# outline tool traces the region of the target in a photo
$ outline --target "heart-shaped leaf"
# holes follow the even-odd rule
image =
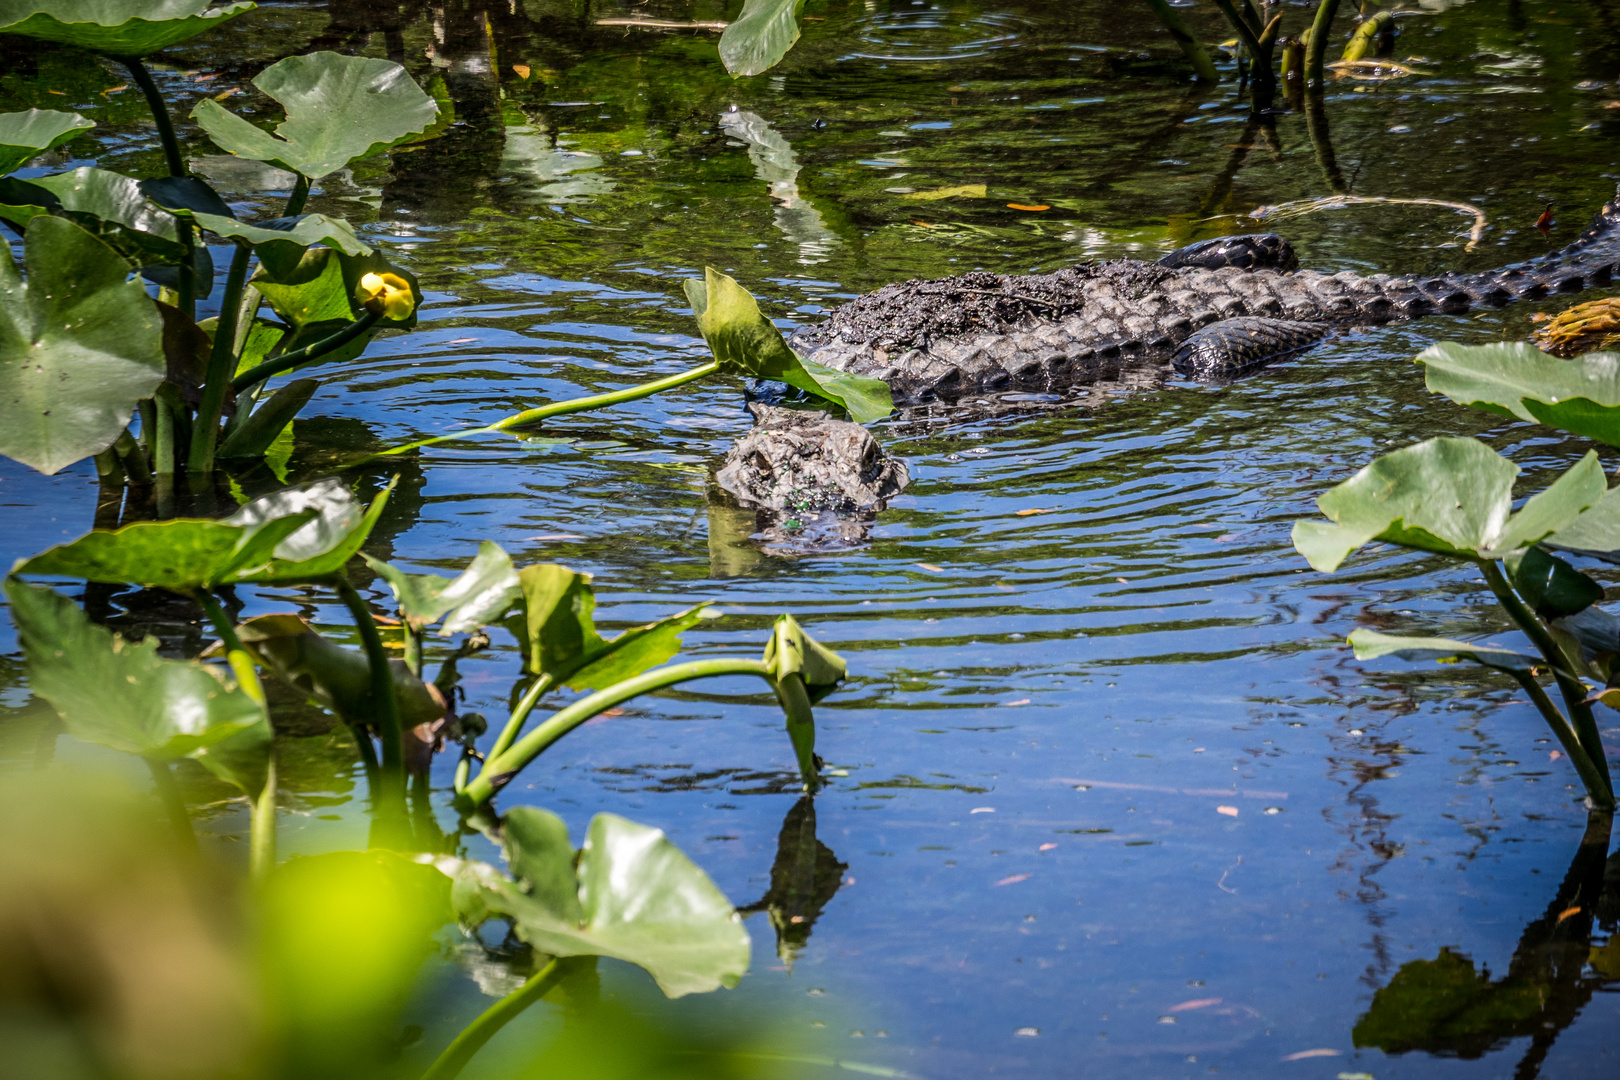
[[[192,37],[257,6],[251,2],[237,2],[215,7],[206,0],[5,0],[0,5],[0,34],[18,35],[70,45],[116,57],[142,57]]]
[[[95,126],[94,122],[75,113],[52,110],[31,109],[26,111],[0,114],[0,175],[9,174],[44,152],[67,142]]]
[[[776,65],[799,38],[800,34],[797,18],[805,0],[746,0],[738,17],[727,26],[719,41],[719,53],[728,72],[735,77],[758,75]]]
[[[731,278],[707,267],[704,281],[688,280],[683,286],[698,322],[700,331],[723,372],[782,382],[843,407],[855,422],[864,423],[883,418],[894,410],[888,385],[879,380],[843,373],[800,358],[783,339],[780,332],[760,311],[754,298]]]
[[[0,452],[48,475],[110,446],[127,425],[139,400],[152,396],[164,378],[165,367],[160,316],[138,280],[126,280],[128,266],[108,247],[70,221],[43,215],[30,223],[25,233],[26,284],[8,253],[0,254]]]
[[[1416,637],[1388,635],[1365,629],[1356,629],[1347,638],[1358,660],[1366,660],[1391,655],[1404,660],[1416,662],[1427,660],[1450,662],[1465,659],[1474,661],[1486,666],[1507,671],[1526,671],[1545,662],[1542,658],[1495,647],[1442,638]]]
[[[409,575],[385,562],[365,556],[366,562],[393,590],[403,617],[418,631],[448,615],[441,632],[446,635],[472,631],[501,620],[521,592],[518,576],[507,553],[492,541],[483,541],[476,557],[463,573],[453,580],[434,575]]]
[[[91,622],[76,604],[51,590],[8,578],[4,586],[28,665],[30,690],[53,705],[70,734],[81,740],[156,759],[171,759],[185,756],[266,724],[263,708],[215,668],[189,661],[160,658],[156,638],[132,643]]]
[[[621,959],[645,968],[670,998],[737,985],[748,966],[751,942],[734,908],[712,881],[659,831],[611,814],[598,814],[590,824],[584,846],[576,856],[568,844],[566,828],[557,817],[537,808],[519,807],[507,812],[502,838],[518,881],[510,880],[488,865],[444,859],[437,864],[456,879],[451,901],[464,921],[477,922],[493,913],[507,916],[520,939],[553,956],[598,955]]]
[[[1424,351],[1416,360],[1424,365],[1428,389],[1466,405],[1561,429],[1620,446],[1620,353],[1594,352],[1569,361],[1555,357],[1522,342],[1506,342],[1475,347],[1443,342]]]
[[[203,98],[191,114],[217,145],[240,157],[267,162],[317,180],[360,158],[380,152],[425,132],[434,122],[439,108],[399,64],[384,60],[321,52],[281,59],[253,79],[254,86],[285,107],[286,117],[273,135],[234,115],[210,98]]]
[[[261,266],[252,281],[276,313],[301,332],[297,341],[287,343],[286,349],[298,348],[341,328],[341,324],[353,321],[362,313],[354,295],[362,277],[369,273],[390,274],[403,278],[412,288],[413,311],[406,319],[379,319],[378,327],[408,329],[414,326],[422,295],[415,276],[393,265],[379,252],[367,248],[367,254],[351,255],[324,247],[301,252],[291,247],[279,253],[275,252],[284,245],[270,243],[262,248]],[[325,355],[321,362],[335,362],[360,353],[369,338],[361,338],[345,351]],[[281,259],[279,255],[294,255],[298,258]]]
[[[110,246],[134,266],[180,263],[184,255],[176,217],[146,197],[140,182],[124,175],[90,167],[21,182],[14,178],[0,181],[0,217],[21,226],[46,213],[72,220]],[[199,290],[210,281],[199,279]]]
[[[525,642],[529,670],[576,689],[604,689],[664,662],[678,653],[682,631],[710,616],[706,603],[605,640],[594,627],[595,599],[590,575],[576,572],[557,564],[536,564],[519,571],[524,610],[508,622],[519,640]]]
[[[1317,503],[1334,524],[1298,520],[1293,529],[1293,544],[1317,570],[1332,572],[1349,554],[1373,539],[1467,559],[1496,559],[1536,543],[1565,527],[1602,498],[1607,485],[1595,454],[1589,453],[1545,491],[1529,499],[1518,514],[1511,513],[1512,486],[1520,468],[1475,439],[1437,438],[1377,458],[1350,479],[1322,494]]]

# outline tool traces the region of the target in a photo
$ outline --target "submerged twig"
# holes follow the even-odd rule
[[[1365,196],[1341,194],[1327,197],[1295,200],[1270,206],[1261,206],[1246,215],[1256,220],[1273,220],[1299,216],[1323,210],[1340,209],[1353,204],[1374,204],[1428,205],[1446,208],[1472,216],[1475,220],[1468,233],[1469,241],[1464,250],[1472,251],[1483,238],[1483,233],[1488,223],[1488,216],[1476,206],[1436,199]]]

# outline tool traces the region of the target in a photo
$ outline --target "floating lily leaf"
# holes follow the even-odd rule
[[[48,475],[109,447],[124,429],[140,399],[150,397],[164,379],[165,367],[160,317],[138,280],[126,281],[127,265],[107,246],[71,222],[46,216],[29,223],[23,245],[29,277],[25,284],[8,252],[0,255],[0,452]]]
[[[1318,499],[1318,505],[1336,524],[1297,520],[1293,530],[1293,544],[1317,570],[1332,572],[1349,554],[1373,539],[1464,558],[1496,559],[1540,541],[1563,528],[1602,498],[1607,485],[1595,453],[1589,453],[1545,491],[1531,498],[1517,514],[1511,513],[1512,484],[1520,468],[1475,439],[1437,438],[1380,457]]]
[[[434,122],[439,108],[399,64],[384,60],[319,52],[280,60],[253,79],[254,86],[284,106],[287,116],[272,136],[207,97],[194,108],[192,116],[220,148],[240,157],[267,162],[318,180],[355,160],[384,150],[425,132]]]
[[[463,573],[453,580],[434,575],[408,575],[385,562],[365,556],[366,562],[393,590],[404,618],[418,631],[448,615],[441,632],[446,635],[472,631],[500,620],[522,592],[518,577],[506,552],[492,541],[483,541],[476,557]]]
[[[528,667],[533,673],[551,676],[554,682],[578,689],[604,689],[666,661],[678,653],[682,631],[711,616],[705,603],[664,619],[625,631],[610,641],[603,639],[594,626],[595,599],[590,576],[556,564],[537,564],[518,572],[524,604],[522,613],[509,621],[515,635],[526,644]]]
[[[1559,359],[1520,341],[1474,346],[1443,343],[1428,348],[1416,359],[1425,365],[1427,388],[1473,407],[1561,429],[1620,446],[1620,353],[1594,352],[1572,360]]]
[[[377,706],[371,690],[369,661],[363,653],[340,645],[319,634],[297,614],[271,614],[250,619],[236,628],[243,644],[284,679],[353,725],[373,723]],[[446,714],[446,702],[435,689],[412,673],[401,659],[389,660],[403,729],[437,720]]]
[[[1454,662],[1460,659],[1473,660],[1485,666],[1508,671],[1526,671],[1535,666],[1546,664],[1542,658],[1504,649],[1449,639],[1388,635],[1365,629],[1356,629],[1348,637],[1357,659],[1366,660],[1392,655],[1404,660],[1415,662],[1427,660]]]
[[[1598,583],[1563,560],[1538,548],[1531,548],[1508,555],[1504,562],[1509,578],[1518,594],[1543,618],[1549,620],[1577,614],[1603,598],[1603,588]]]
[[[502,834],[510,863],[521,879],[512,881],[488,865],[443,858],[438,865],[456,878],[452,901],[463,921],[478,922],[492,913],[508,916],[518,937],[552,956],[601,955],[620,959],[646,968],[669,998],[736,985],[747,969],[751,940],[731,904],[709,878],[659,831],[604,812],[593,819],[577,859],[567,840],[566,826],[552,814],[534,807],[517,807],[507,813]]]
[[[31,109],[26,111],[0,114],[0,175],[9,174],[44,152],[67,142],[95,126],[94,122],[75,113],[52,110]]]
[[[142,57],[192,37],[257,6],[251,2],[238,2],[216,7],[203,0],[5,0],[0,5],[0,34],[25,36],[83,48],[116,57]]]
[[[735,374],[776,380],[823,398],[845,409],[858,424],[880,419],[893,411],[890,389],[882,381],[840,372],[801,359],[784,341],[779,331],[760,311],[754,298],[731,278],[707,267],[704,281],[688,280],[683,284],[703,336],[722,370]]]
[[[161,658],[155,637],[132,643],[91,622],[76,604],[51,590],[8,578],[4,586],[28,664],[30,690],[53,705],[70,734],[81,740],[152,758],[171,759],[185,756],[267,723],[262,707],[210,666]]]
[[[800,33],[797,17],[804,4],[804,0],[747,0],[738,17],[727,26],[719,41],[719,53],[728,72],[735,77],[758,75],[776,65],[798,40]]]

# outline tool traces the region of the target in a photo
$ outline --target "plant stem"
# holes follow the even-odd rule
[[[475,808],[488,800],[518,772],[552,744],[594,716],[627,700],[687,681],[710,677],[747,674],[762,678],[775,689],[776,683],[771,669],[761,661],[737,658],[697,661],[656,669],[597,692],[560,710],[501,754],[489,756],[478,774],[456,798],[457,805],[465,811]]]
[[[1525,691],[1561,744],[1595,803],[1601,802],[1597,793],[1602,790],[1604,778],[1581,744],[1574,730],[1529,671],[1502,669],[1515,679]]]
[[[112,448],[132,484],[147,485],[152,484],[152,475],[147,465],[147,461],[135,439],[126,428],[119,436]]]
[[[484,1045],[509,1022],[539,1000],[557,984],[566,973],[564,960],[560,958],[551,961],[517,990],[496,1002],[465,1027],[422,1075],[422,1080],[453,1080]]]
[[[1218,73],[1209,53],[1166,0],[1148,0],[1151,6],[1186,58],[1193,65],[1198,81],[1212,83],[1218,82]]]
[[[265,781],[259,792],[250,794],[250,843],[249,852],[250,874],[254,880],[261,880],[275,866],[276,818],[276,758],[273,745],[269,751]],[[231,620],[216,597],[205,588],[197,591],[197,599],[217,632],[226,651],[226,657],[242,691],[260,706],[261,710],[266,709],[266,697],[252,656],[243,646]]]
[[[1595,718],[1586,702],[1587,688],[1577,677],[1569,672],[1566,655],[1535,614],[1520,600],[1493,560],[1479,560],[1478,564],[1488,586],[1511,618],[1530,639],[1546,660],[1563,697],[1571,726],[1592,763],[1602,784],[1590,792],[1595,802],[1606,808],[1614,807],[1614,794],[1606,758]]]
[[[541,697],[553,687],[554,683],[550,674],[538,676],[513,709],[507,723],[498,737],[487,757],[492,758],[504,753],[518,737],[528,716]]]
[[[226,659],[242,691],[263,708],[266,704],[266,697],[251,654],[244,647],[235,631],[232,621],[216,597],[207,589],[198,589],[196,598],[217,633],[226,652]]]
[[[174,177],[185,177],[187,173],[166,104],[148,69],[139,57],[122,57],[118,60],[128,69],[144,96],[155,123],[165,155],[170,175]]]
[[[261,881],[274,869],[276,858],[276,805],[277,769],[275,751],[271,749],[265,782],[258,795],[250,799],[250,838],[249,857],[250,877],[255,881]]]
[[[1308,86],[1321,86],[1324,81],[1324,59],[1332,23],[1340,0],[1321,0],[1309,32],[1308,49],[1305,70],[1305,78]]]
[[[153,778],[155,788],[168,816],[176,838],[186,856],[197,857],[199,849],[194,829],[186,806],[180,794],[169,763],[160,759],[144,758]]]
[[[310,192],[311,183],[307,177],[301,174],[297,174],[296,182],[284,209],[283,216],[290,217],[301,214]]]
[[[355,622],[370,666],[371,692],[375,705],[382,751],[377,802],[385,809],[405,810],[405,781],[402,754],[402,736],[398,705],[390,663],[375,622],[363,599],[344,575],[333,577],[333,583]]]
[[[469,429],[423,440],[381,452],[364,460],[398,455],[422,448],[475,435],[497,433],[519,426],[535,423],[554,416],[608,407],[649,396],[702,378],[719,370],[719,362],[711,362],[688,371],[626,389],[553,404],[524,411],[482,428]]]
[[[813,710],[802,676],[797,673],[789,673],[772,684],[786,718],[786,727],[793,745],[807,791],[814,793],[820,783],[814,762],[815,728]]]
[[[231,385],[235,359],[235,343],[241,296],[252,251],[251,247],[239,243],[232,258],[199,406],[187,465],[189,473],[200,476],[212,472],[222,410],[226,393]]]
[[[337,349],[370,331],[380,319],[379,315],[366,311],[357,319],[333,334],[294,351],[266,361],[234,377],[230,382],[231,388],[239,394],[275,375],[312,361]]]
[[[408,618],[401,618],[401,627],[404,646],[403,659],[409,671],[414,675],[420,676],[422,657],[423,634],[421,630],[413,626]]]
[[[1257,61],[1259,54],[1259,46],[1257,38],[1258,28],[1251,28],[1246,18],[1241,14],[1230,0],[1215,0],[1216,5],[1236,32],[1240,41],[1248,51],[1251,58]]]

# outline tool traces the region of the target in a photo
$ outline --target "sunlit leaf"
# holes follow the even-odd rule
[[[31,109],[26,111],[0,114],[0,175],[9,174],[44,152],[67,142],[95,126],[94,122],[75,113],[52,110]]]
[[[1561,429],[1620,446],[1620,353],[1593,352],[1572,360],[1559,359],[1522,342],[1503,342],[1474,347],[1442,342],[1426,350],[1416,359],[1425,365],[1427,388],[1469,406]]]
[[[784,614],[778,617],[773,627],[773,634],[766,647],[763,659],[778,679],[796,673],[803,681],[812,703],[819,701],[833,691],[846,678],[846,663],[838,654],[815,641],[792,616]]]
[[[189,215],[201,227],[222,237],[242,240],[255,247],[256,252],[271,259],[297,258],[303,250],[322,243],[350,255],[364,255],[373,250],[357,238],[352,225],[345,220],[318,214],[310,214],[252,222],[245,222],[215,214],[198,212]]]
[[[278,547],[274,558],[263,568],[240,574],[238,580],[250,583],[290,583],[321,580],[341,571],[366,542],[381,516],[398,478],[394,477],[374,499],[352,528],[343,532],[344,524],[353,519],[354,512],[334,489],[328,487],[318,501],[308,504],[319,514],[313,525],[316,531],[295,533],[284,548]],[[255,504],[250,503],[239,515]]]
[[[192,37],[257,6],[251,2],[237,2],[214,7],[206,0],[0,0],[0,34],[18,35],[70,45],[117,57],[142,57]]]
[[[787,345],[780,332],[760,311],[754,298],[731,278],[707,267],[704,281],[688,280],[683,284],[702,333],[722,371],[783,382],[841,406],[858,424],[880,419],[893,411],[889,387],[879,380],[848,374],[802,359]]]
[[[380,319],[378,327],[408,329],[416,324],[415,309],[423,300],[416,277],[392,264],[379,252],[368,249],[368,254],[350,255],[326,247],[305,251],[297,258],[278,262],[274,257],[263,262],[252,282],[279,316],[300,331],[298,340],[286,344],[288,349],[300,347],[333,332],[362,314],[355,297],[355,288],[367,273],[389,273],[407,280],[413,290],[413,312],[403,320]],[[363,338],[341,353],[327,354],[322,363],[336,362],[362,352],[367,338]],[[271,252],[280,245],[271,244],[263,250]],[[293,254],[296,249],[287,248],[285,254]]]
[[[221,670],[190,661],[160,658],[155,637],[132,643],[91,622],[75,603],[49,589],[7,578],[4,588],[27,661],[30,691],[52,704],[73,737],[129,753],[163,759],[182,757],[267,723],[261,706],[222,676]]]
[[[235,115],[208,97],[201,100],[191,115],[218,146],[237,156],[267,162],[317,180],[358,159],[387,149],[426,131],[437,117],[438,106],[410,77],[403,67],[390,61],[322,52],[284,58],[253,78],[254,86],[284,107],[287,116],[272,135]]]
[[[758,75],[776,65],[791,48],[800,35],[797,17],[803,7],[804,0],[746,0],[738,17],[727,26],[719,42],[720,56],[728,72],[735,77]]]
[[[1404,660],[1416,662],[1428,660],[1444,662],[1466,659],[1497,669],[1527,671],[1533,666],[1546,664],[1542,658],[1495,647],[1441,638],[1388,635],[1365,629],[1356,629],[1348,637],[1357,659],[1366,660],[1391,655]]]
[[[82,167],[71,171],[23,181],[12,178],[0,183],[0,218],[24,225],[45,212],[70,219],[112,247],[133,264],[178,262],[183,254],[176,217],[148,199],[139,181],[121,174],[90,167]]]
[[[492,913],[508,916],[518,937],[552,956],[597,955],[613,957],[644,967],[670,998],[736,985],[747,969],[751,942],[732,905],[707,876],[659,831],[604,812],[593,819],[577,859],[567,842],[566,827],[547,811],[522,806],[507,813],[503,838],[517,882],[482,864],[445,859],[439,865],[458,879],[453,895],[458,914],[466,921],[478,922]]]
[[[1546,547],[1594,557],[1613,563],[1620,563],[1620,486],[1609,491],[1594,505],[1571,521],[1544,538],[1541,543]]]
[[[483,541],[476,557],[463,573],[453,580],[434,575],[409,575],[385,562],[365,556],[366,562],[393,590],[403,617],[419,630],[447,615],[442,632],[447,635],[472,631],[500,620],[521,594],[519,579],[506,552],[492,541]]]
[[[107,448],[123,431],[140,399],[150,397],[164,379],[165,367],[160,316],[137,279],[126,282],[127,266],[112,250],[71,222],[43,215],[29,224],[23,248],[29,276],[25,283],[8,252],[0,254],[0,452],[48,475]]]
[[[1298,520],[1293,529],[1294,545],[1316,569],[1330,573],[1354,550],[1374,539],[1463,558],[1497,559],[1519,548],[1534,544],[1564,527],[1603,496],[1606,483],[1595,454],[1589,453],[1545,491],[1529,499],[1518,514],[1511,513],[1512,484],[1520,468],[1475,439],[1437,438],[1377,458],[1350,479],[1322,494],[1317,503],[1334,524]]]

